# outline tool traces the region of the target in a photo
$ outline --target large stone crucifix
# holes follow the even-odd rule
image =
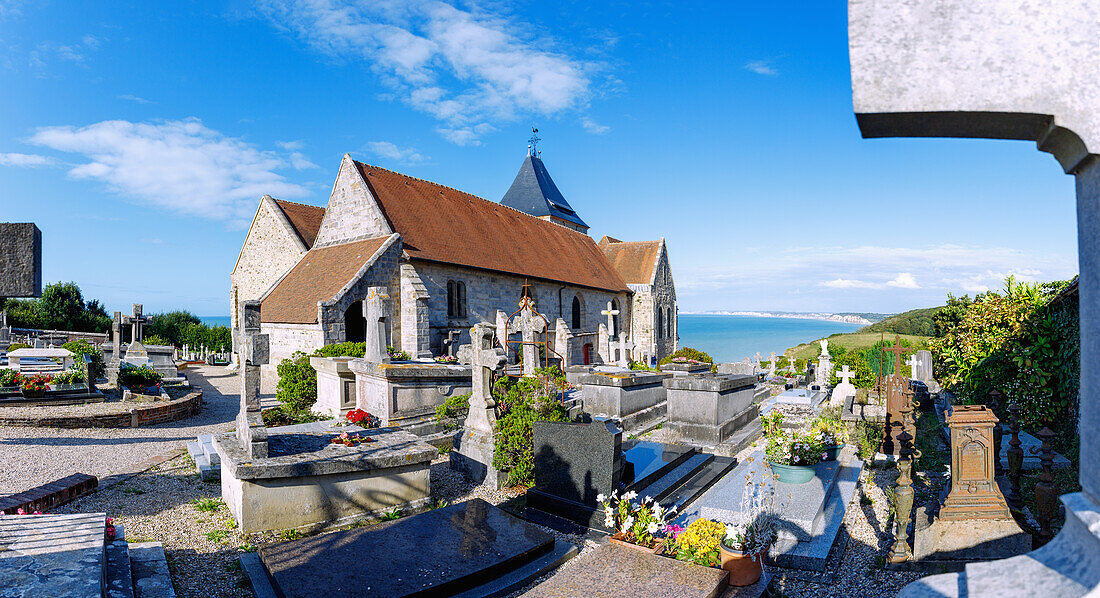
[[[627,339],[627,336],[625,332],[620,332],[618,341],[619,347],[619,357],[618,366],[628,369],[631,358],[631,352],[635,345]]]
[[[607,324],[608,342],[606,354],[609,362],[612,356],[611,344],[616,335],[618,332],[614,325],[614,318],[619,315],[620,311],[613,308],[613,303],[609,301],[606,309],[601,311],[601,315],[605,315],[607,318]]]
[[[132,329],[131,342],[140,343],[143,339],[143,324],[150,320],[143,316],[143,304],[132,304],[132,315],[125,317],[124,322],[131,325]]]
[[[851,371],[848,365],[844,365],[841,370],[837,372],[837,376],[841,379],[841,384],[850,384],[850,380],[855,376],[855,372]]]
[[[513,326],[522,336],[522,358],[523,372],[525,376],[533,376],[539,363],[538,344],[536,340],[536,334],[544,332],[548,325],[546,319],[535,310],[528,296],[522,296],[519,305],[520,309],[513,320]]]
[[[241,301],[241,311],[238,353],[240,357],[241,366],[239,375],[241,384],[240,410],[237,420],[237,437],[242,449],[253,459],[267,457],[267,433],[261,415],[260,392],[260,366],[269,362],[269,335],[260,334],[260,315],[261,301]]]
[[[463,356],[468,357],[471,364],[472,387],[468,413],[462,434],[450,456],[450,468],[461,471],[474,481],[499,489],[507,475],[500,472],[492,465],[495,448],[494,428],[496,420],[495,403],[491,394],[492,377],[506,362],[506,352],[494,342],[495,331],[492,325],[481,322],[470,328],[471,344],[461,347]]]

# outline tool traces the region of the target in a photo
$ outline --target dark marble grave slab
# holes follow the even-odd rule
[[[325,534],[262,548],[259,554],[277,592],[286,598],[322,596],[392,597],[448,596],[475,587],[506,574],[551,550],[555,539],[543,530],[479,499],[465,502],[375,526]]]

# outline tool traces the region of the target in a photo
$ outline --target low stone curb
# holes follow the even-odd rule
[[[78,473],[19,493],[0,498],[0,513],[9,514],[16,514],[19,509],[23,509],[27,514],[37,511],[46,512],[54,508],[96,491],[98,484],[98,479],[94,476],[82,473]]]
[[[181,398],[158,404],[135,406],[128,410],[115,413],[80,416],[10,417],[0,415],[0,426],[24,427],[73,428],[135,428],[169,422],[187,418],[197,414],[202,410],[203,390],[196,390]]]

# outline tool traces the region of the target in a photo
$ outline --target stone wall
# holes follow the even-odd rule
[[[655,354],[658,360],[663,358],[678,349],[677,335],[678,326],[675,287],[667,255],[667,249],[663,243],[658,258],[653,284],[633,284],[629,285],[634,294],[633,301],[633,326],[630,333],[635,343],[635,355],[639,357],[642,353]],[[657,309],[663,309],[672,314],[672,333],[667,335],[657,329]]]
[[[402,246],[398,237],[394,242],[372,261],[366,265],[367,271],[331,303],[323,303],[320,310],[321,328],[324,332],[322,344],[328,344],[346,342],[345,312],[354,302],[366,300],[369,287],[385,287],[390,298],[387,310],[390,314],[387,319],[387,333],[393,338],[400,338],[400,332],[393,333],[395,319],[392,314],[396,313],[396,301],[400,285],[398,264],[401,258]],[[276,346],[272,338],[272,347]],[[387,341],[390,345],[395,343]]]
[[[247,235],[236,265],[230,277],[230,301],[231,329],[237,329],[239,301],[258,299],[299,261],[307,249],[297,235],[281,210],[268,195],[261,199],[255,218]]]
[[[518,309],[523,284],[528,281],[532,287],[537,310],[548,319],[550,332],[559,316],[570,324],[573,296],[581,295],[583,331],[594,332],[607,318],[600,313],[613,298],[618,300],[620,307],[620,325],[630,331],[630,302],[627,293],[617,293],[542,281],[534,281],[520,276],[415,260],[411,262],[428,297],[418,302],[427,308],[428,344],[433,355],[444,353],[442,342],[448,329],[462,330],[461,336],[455,341],[459,344],[470,344],[469,328],[479,321],[495,323],[497,309],[510,314]],[[465,283],[467,305],[466,318],[452,318],[448,316],[447,295],[448,280]],[[402,294],[401,300],[402,321],[416,322],[422,326],[423,314],[417,311],[417,302],[410,301]],[[404,346],[408,339],[417,338],[406,332],[401,335],[402,349],[411,353],[416,347]],[[581,359],[579,349],[574,352],[576,361]]]
[[[320,325],[311,324],[264,323],[261,326],[261,334],[269,334],[270,350],[269,364],[264,366],[263,369],[274,369],[280,361],[291,356],[296,351],[302,351],[309,354],[326,343]]]
[[[345,154],[324,215],[314,246],[319,247],[343,243],[348,241],[393,234],[392,230],[364,182],[362,176],[349,156]]]

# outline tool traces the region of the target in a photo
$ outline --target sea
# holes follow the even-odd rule
[[[822,320],[734,315],[690,314],[680,314],[678,318],[679,334],[679,346],[696,348],[709,354],[716,362],[731,362],[754,356],[758,351],[765,360],[773,351],[780,355],[788,348],[834,334],[852,332],[862,327],[858,324]]]
[[[757,351],[766,357],[773,351],[780,354],[788,348],[837,333],[854,332],[862,325],[822,320],[734,315],[690,314],[679,314],[679,346],[696,348],[710,354],[716,362],[740,361],[743,357],[753,357]],[[230,326],[230,316],[199,316],[202,322],[210,326]]]

